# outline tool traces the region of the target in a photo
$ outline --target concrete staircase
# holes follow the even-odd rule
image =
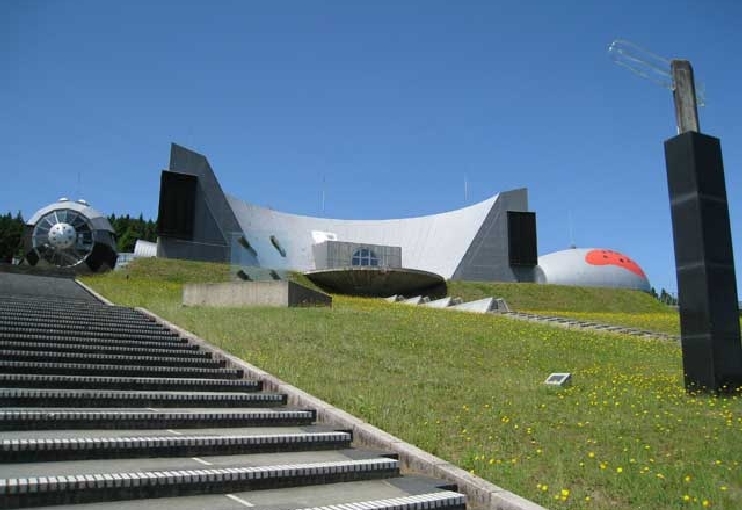
[[[243,370],[134,310],[99,303],[71,280],[53,282],[54,293],[36,276],[0,274],[0,509],[86,504],[87,510],[156,508],[160,510],[327,509],[465,509],[465,498],[449,484],[421,476],[401,476],[397,455],[355,448],[352,431],[335,429],[316,423],[316,410],[288,407],[285,394],[264,391],[262,381],[243,378]]]
[[[510,311],[503,314],[503,315],[513,319],[539,323],[554,326],[568,328],[584,329],[629,335],[633,336],[679,342],[680,336],[656,332],[639,328],[612,325],[599,322],[581,320],[531,313]]]
[[[386,298],[386,301],[401,304],[470,312],[475,313],[495,313],[513,319],[543,324],[558,327],[583,329],[635,336],[677,342],[681,341],[679,336],[656,332],[638,328],[619,326],[598,322],[573,319],[533,313],[512,311],[504,299],[492,297],[466,302],[458,298],[447,297],[435,300],[430,300],[424,296],[407,297],[396,295]]]

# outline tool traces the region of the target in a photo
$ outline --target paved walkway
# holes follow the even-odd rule
[[[71,278],[61,278],[0,272],[0,295],[11,296],[9,295],[43,298],[65,299],[75,301],[83,301],[91,303],[99,303],[96,299],[81,287]]]

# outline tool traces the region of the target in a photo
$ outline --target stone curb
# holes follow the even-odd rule
[[[115,306],[115,303],[107,299],[76,278],[75,282],[94,297],[99,300],[105,304],[109,306]]]
[[[264,391],[283,393],[287,395],[289,405],[316,409],[318,422],[342,429],[352,430],[354,440],[362,445],[378,449],[390,451],[398,454],[401,469],[445,480],[456,484],[459,491],[467,496],[469,504],[477,508],[493,510],[546,510],[545,508],[478,477],[442,459],[436,457],[351,415],[344,411],[329,404],[226,352],[210,344],[203,339],[143,308],[137,306],[136,310],[150,317],[159,323],[177,332],[183,337],[209,350],[243,370],[247,378],[264,380]],[[98,296],[94,291],[90,291],[93,295]]]

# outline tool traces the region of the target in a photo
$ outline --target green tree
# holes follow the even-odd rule
[[[663,288],[662,288],[658,298],[661,302],[669,306],[675,306],[678,304],[678,300],[673,295],[668,292]]]
[[[19,211],[15,217],[9,212],[0,216],[0,261],[10,263],[13,257],[22,254],[23,248],[22,244],[25,226],[25,223]]]
[[[141,212],[138,218],[133,218],[129,215],[122,216],[118,216],[111,214],[108,219],[114,229],[117,242],[117,249],[119,253],[128,253],[133,252],[137,240],[143,240],[153,242],[157,241],[156,224],[154,220],[145,220]]]

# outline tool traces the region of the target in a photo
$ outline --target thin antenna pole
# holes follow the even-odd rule
[[[572,213],[570,210],[568,215],[569,223],[569,228],[570,244],[570,248],[575,248],[576,246],[574,236],[574,230]]]
[[[468,203],[468,179],[465,175],[464,186],[464,199],[465,203]]]
[[[325,176],[323,176],[322,182],[321,203],[321,211],[324,216],[325,210]]]

